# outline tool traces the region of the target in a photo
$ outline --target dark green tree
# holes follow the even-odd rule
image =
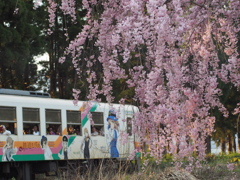
[[[2,0],[0,3],[0,45],[0,88],[27,89],[34,89],[34,86],[32,86],[36,80],[37,71],[37,67],[34,61],[33,57],[40,54],[44,52],[45,43],[41,29],[42,29],[41,24],[44,20],[40,18],[44,11],[40,9],[37,11],[33,11],[33,5],[32,1],[28,0],[24,1],[12,0],[10,1],[6,0]]]
[[[238,89],[230,83],[226,83],[219,80],[219,87],[222,91],[222,95],[220,98],[221,101],[226,108],[229,114],[229,116],[228,117],[224,117],[222,113],[219,112],[219,110],[215,109],[212,112],[215,117],[216,117],[215,130],[216,130],[213,134],[212,138],[216,143],[217,145],[222,147],[221,148],[222,152],[226,152],[227,149],[230,153],[236,151],[236,144],[235,135],[238,134],[238,141],[240,142],[239,137],[240,133],[239,130],[240,128],[238,120],[238,115],[234,115],[233,113],[234,109],[239,101],[240,101],[240,93],[239,89]],[[220,66],[228,60],[228,56],[224,53],[223,48],[222,50],[223,45],[219,44],[218,55],[220,60],[219,65]],[[237,46],[238,44],[238,52],[240,52],[240,31],[238,34],[239,40]],[[240,149],[240,143],[238,148]]]
[[[72,66],[71,60],[68,56],[66,57],[67,61],[62,64],[59,63],[59,59],[64,56],[65,49],[68,47],[69,42],[75,38],[77,34],[81,31],[82,26],[85,22],[84,18],[86,12],[81,10],[82,4],[81,0],[76,0],[76,20],[77,21],[73,22],[71,17],[67,15],[64,15],[60,8],[61,3],[58,4],[56,8],[54,25],[51,28],[52,33],[48,36],[47,31],[44,31],[47,40],[46,51],[49,56],[49,62],[39,62],[45,64],[43,69],[41,73],[41,83],[45,79],[49,83],[49,88],[48,90],[52,97],[57,97],[67,99],[72,99],[72,88],[77,86],[75,82],[77,77],[74,69]],[[48,5],[48,1],[43,1],[42,7],[46,8],[46,5]],[[45,30],[49,28],[49,22],[45,24]],[[43,18],[48,19],[49,13]]]
[[[221,148],[222,152],[226,152],[227,149],[229,151],[227,152],[232,152],[236,151],[236,143],[234,139],[238,129],[237,126],[237,115],[232,114],[237,104],[240,100],[240,94],[235,87],[230,84],[226,84],[222,82],[221,82],[223,94],[221,98],[222,103],[223,102],[229,113],[229,117],[224,117],[216,108],[213,112],[216,118],[215,129],[216,130],[213,134],[212,138],[216,143],[217,145],[222,147]],[[225,145],[229,144],[228,145],[228,146]]]

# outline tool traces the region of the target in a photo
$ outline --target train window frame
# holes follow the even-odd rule
[[[45,118],[46,130],[46,134],[49,135],[61,135],[62,129],[61,127],[62,123],[61,109],[45,109]],[[48,117],[49,119],[48,114],[49,112],[54,113],[52,112],[56,112],[58,113],[54,115],[54,118],[59,117],[57,119],[59,120],[57,121],[48,121]],[[54,131],[54,134],[51,134],[49,133],[49,129],[51,129],[51,127]],[[50,119],[52,119],[51,117]]]
[[[16,135],[17,135],[17,108],[14,106],[0,106],[0,119],[0,125],[4,125],[5,126],[7,130],[11,132],[11,134]],[[13,115],[11,120],[9,119],[1,119],[2,118],[1,116],[4,116],[1,114],[5,114],[1,112],[5,112],[5,113],[7,112],[6,109],[14,109],[13,110],[13,114],[11,115]],[[6,110],[1,111],[3,109],[4,109]],[[9,116],[9,113],[8,114]]]
[[[103,136],[105,135],[104,122],[104,113],[102,112],[91,112],[92,119],[94,123],[95,124],[91,126],[91,135],[93,136]],[[97,117],[100,117],[101,116],[100,121],[102,122],[100,123],[96,123],[95,118],[98,113],[100,116]],[[93,129],[96,128],[98,132],[98,133],[97,135],[92,132],[92,128]]]
[[[127,130],[127,134],[130,136],[132,136],[133,135],[132,130],[132,117],[127,117],[126,120],[127,125],[127,129],[125,130]]]
[[[81,111],[73,110],[66,110],[66,115],[67,125],[67,129],[68,135],[75,135],[82,136],[82,128],[81,124],[82,122],[81,115]],[[77,121],[80,120],[80,122],[69,122],[70,118],[71,117],[69,117],[71,113],[79,113],[79,117],[78,117]],[[70,132],[70,131],[74,131],[75,132]],[[79,131],[76,130],[79,129]]]
[[[40,109],[38,108],[34,108],[24,107],[22,108],[23,128],[23,134],[26,135],[33,135],[33,129],[35,125],[38,127],[39,136],[41,134],[40,131]],[[30,120],[25,120],[30,117],[23,117],[25,116],[25,112],[24,111],[30,112],[34,112],[34,111],[38,113],[34,114],[37,116],[34,118],[39,119],[34,121]]]

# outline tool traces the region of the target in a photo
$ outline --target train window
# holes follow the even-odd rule
[[[17,128],[16,111],[16,107],[0,106],[0,125],[4,125],[5,126],[7,130],[11,131],[12,134],[17,134]]]
[[[91,112],[92,116],[92,119],[94,123],[94,127],[93,125],[91,129],[91,133],[94,137],[94,135],[100,135],[104,136],[104,124],[103,113],[101,112]]]
[[[23,134],[29,134],[40,135],[39,129],[40,125],[40,120],[39,109],[37,108],[23,108]]]
[[[79,111],[75,111],[67,110],[67,130],[69,135],[81,135],[81,112]]]
[[[128,117],[127,120],[127,132],[131,137],[132,133],[132,118]]]
[[[61,135],[61,110],[51,109],[47,109],[45,110],[46,120],[47,134],[50,135]]]

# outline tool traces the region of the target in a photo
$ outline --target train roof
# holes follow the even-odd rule
[[[1,88],[0,90],[0,94],[14,95],[23,96],[41,97],[46,98],[51,98],[50,94],[49,93],[34,91],[19,90],[11,89],[7,89]]]
[[[0,94],[0,106],[4,105],[9,106],[19,106],[19,105],[23,107],[43,107],[51,109],[56,109],[65,107],[67,109],[74,109],[78,110],[83,104],[84,102],[88,102],[86,101],[78,101],[78,105],[74,105],[73,100],[60,99],[54,98],[40,98],[36,96],[28,96],[14,95],[4,94]],[[133,111],[136,111],[137,107],[132,105],[125,105],[124,108],[125,109],[133,108]],[[107,103],[98,103],[99,107],[100,108],[106,108],[104,107],[109,106],[111,105]],[[110,104],[114,107],[117,107],[121,105],[119,104]],[[98,102],[91,102],[93,103],[97,103]]]

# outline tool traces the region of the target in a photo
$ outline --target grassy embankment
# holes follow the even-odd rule
[[[77,175],[73,175],[75,176],[70,178],[73,180],[229,180],[233,179],[237,180],[240,179],[240,154],[232,154],[228,155],[207,155],[206,161],[202,163],[202,168],[193,168],[192,172],[187,172],[184,168],[178,169],[174,168],[171,157],[167,156],[162,162],[161,164],[157,165],[154,161],[150,159],[148,165],[144,168],[143,164],[143,160],[141,160],[141,166],[143,170],[137,172],[137,166],[136,161],[131,162],[133,163],[115,165],[115,162],[105,162],[101,163],[97,166],[92,167],[91,169],[79,168]],[[69,177],[65,177],[62,176],[57,179],[69,179]],[[230,166],[234,168],[234,170],[229,170]]]
[[[150,162],[143,173],[141,174],[134,173],[130,179],[136,179],[146,180],[150,179],[155,180],[155,179],[160,180],[196,180],[196,179],[201,180],[229,180],[233,179],[238,180],[240,179],[240,154],[234,153],[236,154],[232,154],[226,155],[227,154],[217,155],[210,154],[206,156],[206,161],[201,163],[202,167],[200,168],[193,168],[191,172],[187,172],[184,168],[182,169],[178,169],[173,167],[171,156],[167,156],[160,165],[156,165],[155,161]]]

